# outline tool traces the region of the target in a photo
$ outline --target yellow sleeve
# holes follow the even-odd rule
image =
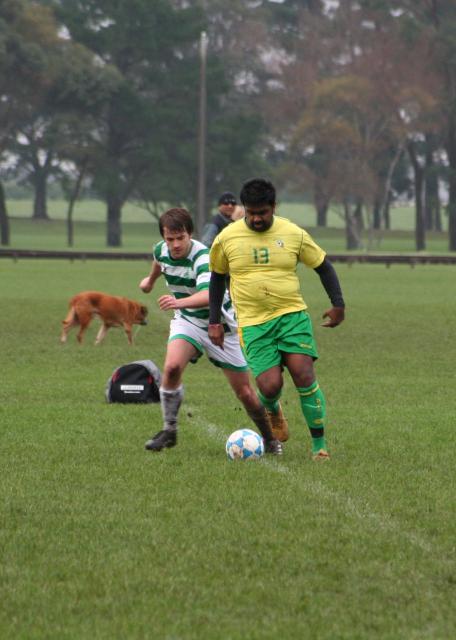
[[[322,263],[326,254],[314,241],[310,235],[304,230],[302,230],[302,237],[298,260],[310,268],[314,269]]]
[[[209,270],[217,273],[224,274],[228,273],[229,269],[227,260],[218,236],[217,236],[214,241],[210,250],[209,257]]]

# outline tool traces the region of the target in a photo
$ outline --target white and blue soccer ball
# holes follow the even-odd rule
[[[244,428],[234,431],[228,438],[226,444],[226,452],[229,459],[233,460],[240,459],[247,460],[258,459],[262,457],[264,453],[264,445],[262,437],[253,430]]]

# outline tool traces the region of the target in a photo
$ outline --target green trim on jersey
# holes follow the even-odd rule
[[[245,372],[249,370],[249,366],[237,366],[231,365],[227,363],[223,363],[212,358],[209,358],[210,362],[211,362],[216,366],[223,369],[231,370],[241,372]]]
[[[203,354],[204,352],[203,347],[192,338],[187,335],[183,334],[177,334],[169,338],[168,343],[169,343],[177,339],[182,339],[190,343],[197,349],[199,353]]]

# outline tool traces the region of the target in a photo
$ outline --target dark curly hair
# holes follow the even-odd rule
[[[276,204],[276,192],[275,188],[271,182],[263,178],[253,178],[245,182],[242,187],[240,194],[240,200],[244,206],[258,206],[266,204],[273,206]]]

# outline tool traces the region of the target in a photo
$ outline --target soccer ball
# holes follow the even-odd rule
[[[251,429],[239,429],[231,434],[228,438],[226,444],[226,451],[228,458],[232,460],[241,459],[247,460],[258,459],[264,455],[264,444],[261,436]]]

